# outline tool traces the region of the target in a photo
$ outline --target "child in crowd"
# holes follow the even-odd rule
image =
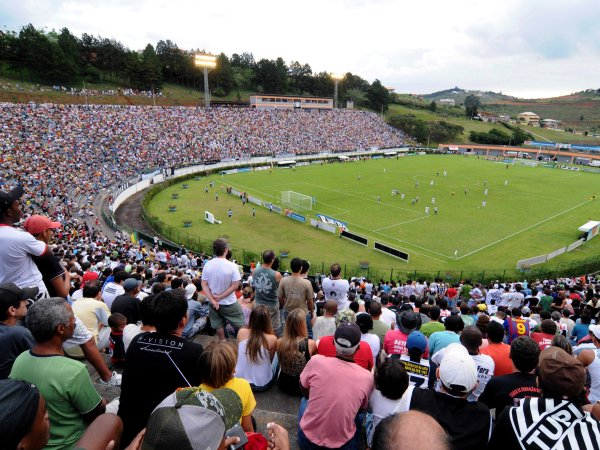
[[[115,313],[108,317],[108,324],[111,329],[109,340],[109,354],[113,365],[122,365],[125,361],[125,352],[123,340],[123,331],[128,322],[126,318],[123,314]]]

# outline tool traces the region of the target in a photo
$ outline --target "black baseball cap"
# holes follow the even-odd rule
[[[9,209],[12,204],[15,200],[19,200],[25,192],[23,188],[20,185],[7,192],[0,189],[0,212],[4,212]]]
[[[27,300],[35,298],[38,295],[39,291],[38,287],[25,288],[21,289],[16,284],[12,283],[5,283],[0,285],[0,309],[5,310],[22,300]]]

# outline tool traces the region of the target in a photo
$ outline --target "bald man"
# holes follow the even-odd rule
[[[377,427],[374,434],[372,446],[372,450],[451,450],[450,438],[435,419],[428,415],[419,411],[409,411],[392,415],[383,420]]]

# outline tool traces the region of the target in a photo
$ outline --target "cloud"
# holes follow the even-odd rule
[[[542,0],[489,2],[477,0],[421,0],[417,2],[402,0],[312,0],[282,2],[278,0],[223,0],[216,2],[185,0],[105,0],[101,2],[93,0],[0,0],[0,24],[14,30],[32,22],[37,28],[58,29],[66,27],[79,36],[84,33],[118,40],[131,50],[143,49],[147,44],[169,39],[183,49],[198,49],[227,54],[252,52],[256,59],[283,57],[286,62],[297,61],[310,64],[314,72],[353,72],[370,81],[378,77],[384,85],[394,87],[400,92],[425,93],[454,86],[535,95],[545,92],[569,92],[598,85],[597,77],[600,55],[600,2],[596,0]]]

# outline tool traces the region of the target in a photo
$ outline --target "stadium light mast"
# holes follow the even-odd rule
[[[341,74],[333,74],[332,72],[331,77],[334,81],[334,108],[338,108],[338,87],[339,81],[343,79],[345,77]]]
[[[210,109],[210,96],[208,84],[208,70],[216,68],[216,62],[217,58],[214,56],[206,54],[197,54],[195,57],[195,65],[203,68],[204,82],[204,93],[205,105],[206,109]]]

